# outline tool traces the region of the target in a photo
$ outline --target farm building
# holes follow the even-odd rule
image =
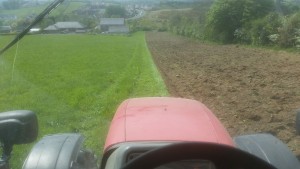
[[[108,33],[128,33],[129,32],[129,28],[127,26],[123,25],[124,26],[110,26],[108,30]]]
[[[80,33],[85,32],[85,27],[83,26],[78,22],[57,22],[56,24],[48,26],[48,27],[43,30],[44,33]]]
[[[31,28],[29,31],[30,34],[35,34],[40,32],[42,30],[39,28]]]
[[[9,33],[13,30],[12,29],[10,26],[0,26],[0,34],[4,34]]]
[[[17,16],[16,15],[6,14],[0,14],[0,20],[16,20],[17,18]]]
[[[123,18],[101,18],[100,22],[100,26],[101,32],[110,33],[128,33],[129,31],[128,25],[127,27],[125,24],[125,19]]]

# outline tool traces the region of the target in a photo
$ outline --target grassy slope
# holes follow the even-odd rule
[[[29,7],[16,10],[1,10],[0,14],[1,13],[2,14],[7,14],[16,15],[18,17],[22,17],[32,14],[39,14],[46,6],[47,5],[42,5],[38,7]]]
[[[12,70],[15,50],[16,52],[16,46],[0,57],[0,111],[19,109],[27,109],[35,111],[39,119],[39,124],[40,128],[39,137],[48,134],[66,132],[81,132],[86,138],[86,146],[100,153],[103,145],[110,121],[117,105],[123,100],[130,97],[145,96],[165,96],[167,93],[165,86],[153,63],[146,45],[143,33],[137,33],[130,37],[122,36],[102,36],[80,35],[40,35],[28,36],[20,42],[14,70]],[[17,166],[22,163],[31,146],[26,145],[24,146],[15,146],[14,165]]]
[[[34,14],[38,15],[40,13],[50,4],[45,4],[35,7],[28,7],[15,10],[2,10],[1,9],[0,14],[8,14],[15,15],[20,18],[22,18],[29,15]],[[54,10],[52,14],[55,15],[57,15],[61,13],[62,10],[64,14],[65,13],[69,13],[75,10],[84,5],[85,5],[85,3],[68,1],[66,2],[65,2],[58,7],[58,9]]]

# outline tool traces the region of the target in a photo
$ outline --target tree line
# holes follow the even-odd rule
[[[296,47],[300,48],[300,0],[213,0],[203,0],[198,3],[190,10],[178,12],[179,11],[170,11],[167,18],[164,13],[159,16],[163,23],[157,30],[167,30],[173,33],[199,39],[217,42],[226,44],[231,43],[237,43],[257,45],[274,45],[282,47]],[[136,22],[134,25],[138,25]]]
[[[224,43],[241,43],[259,45],[278,45],[282,47],[300,47],[300,22],[299,1],[275,0],[217,0],[210,8],[206,16],[205,29],[204,33],[206,39]]]

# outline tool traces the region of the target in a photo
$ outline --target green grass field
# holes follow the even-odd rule
[[[144,33],[137,33],[130,36],[77,35],[33,35],[25,37],[20,43],[12,48],[0,57],[0,112],[18,109],[24,109],[33,110],[37,114],[39,121],[39,138],[48,134],[68,132],[78,132],[83,134],[86,139],[85,146],[93,150],[99,155],[102,149],[110,122],[116,108],[124,99],[132,97],[153,96],[164,96],[168,95],[166,88],[152,60],[144,38]],[[13,163],[12,168],[20,168],[32,145],[14,146],[14,153],[12,159]],[[7,36],[4,38],[0,37],[0,41],[7,41]],[[0,42],[2,48],[4,43]]]

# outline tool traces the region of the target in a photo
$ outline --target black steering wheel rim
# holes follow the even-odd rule
[[[158,148],[150,151],[136,158],[124,165],[122,169],[152,169],[161,165],[176,161],[194,159],[199,159],[208,160],[214,163],[218,169],[242,169],[277,169],[267,162],[255,156],[236,148],[225,145],[210,143],[188,142],[182,143],[177,143]]]

